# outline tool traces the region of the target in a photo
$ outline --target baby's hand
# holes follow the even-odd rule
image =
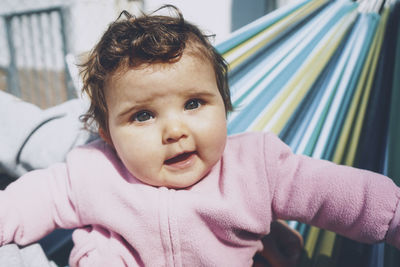
[[[284,221],[278,220],[271,223],[271,231],[269,235],[263,238],[264,249],[254,257],[254,267],[268,266],[275,267],[292,267],[296,266],[300,258],[303,247],[303,239],[301,235],[296,231],[288,226]]]

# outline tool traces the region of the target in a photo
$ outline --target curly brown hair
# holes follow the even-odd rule
[[[218,88],[224,102],[226,112],[232,111],[232,107],[227,78],[227,63],[212,45],[207,35],[203,34],[199,28],[185,20],[179,9],[171,5],[165,5],[151,14],[135,17],[125,11],[110,25],[98,43],[91,52],[86,62],[80,65],[83,79],[83,91],[89,96],[91,103],[87,112],[81,118],[87,129],[95,122],[97,127],[108,132],[107,122],[108,118],[107,107],[105,97],[105,85],[107,77],[114,74],[118,70],[137,67],[142,64],[165,63],[170,63],[178,61],[186,47],[210,62],[214,69]],[[154,13],[164,8],[174,11],[177,15],[173,16],[154,15]]]

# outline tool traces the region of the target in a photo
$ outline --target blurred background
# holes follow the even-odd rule
[[[44,108],[50,107],[76,96],[76,89],[79,85],[76,66],[77,58],[91,49],[105,30],[108,24],[118,17],[122,10],[127,10],[133,14],[140,15],[141,10],[147,13],[156,9],[167,2],[163,0],[42,0],[35,1],[29,0],[2,0],[0,4],[0,90],[5,90],[25,100]],[[294,0],[205,0],[201,1],[189,0],[171,0],[167,3],[175,5],[182,11],[186,19],[197,25],[207,33],[216,34],[214,42],[217,43],[227,38],[231,32]]]

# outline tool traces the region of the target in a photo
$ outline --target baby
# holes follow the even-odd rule
[[[399,207],[400,191],[389,178],[374,173],[293,154],[288,147],[271,133],[248,133],[227,137],[226,115],[232,108],[227,81],[227,67],[225,62],[198,28],[188,23],[178,11],[176,16],[145,15],[136,19],[125,12],[126,19],[119,19],[110,25],[84,65],[84,90],[91,99],[91,107],[83,119],[87,124],[96,123],[102,140],[75,149],[68,154],[66,162],[53,165],[47,169],[34,171],[23,176],[0,193],[1,206],[0,211],[0,244],[15,242],[22,245],[35,241],[56,228],[79,228],[72,234],[75,246],[70,257],[70,266],[251,266],[254,254],[262,249],[261,239],[270,232],[270,223],[276,219],[295,220],[331,230],[356,240],[369,243],[385,241],[400,249]]]

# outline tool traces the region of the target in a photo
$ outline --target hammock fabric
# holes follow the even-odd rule
[[[396,142],[400,134],[400,1],[367,1],[354,2],[347,0],[309,0],[294,3],[271,13],[233,33],[228,39],[216,46],[230,65],[229,78],[233,103],[236,111],[229,115],[228,134],[246,131],[271,131],[277,134],[297,153],[371,170],[388,175],[400,186],[400,164],[395,164],[400,158],[400,142]],[[400,266],[400,252],[384,244],[367,245],[355,242],[330,232],[296,222],[288,222],[304,236],[305,248],[301,266]]]

